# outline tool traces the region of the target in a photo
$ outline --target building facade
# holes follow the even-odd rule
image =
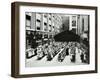
[[[63,31],[68,30],[80,36],[88,38],[87,39],[88,41],[89,35],[89,16],[87,15],[76,15],[76,14],[74,15],[70,14],[72,15],[66,14],[68,15],[64,14],[48,13],[42,13],[30,12],[26,12],[26,44],[27,44],[26,46],[30,45],[31,47],[34,48],[39,45],[39,43],[43,42],[41,43],[43,44],[53,40],[54,35],[55,35]],[[36,45],[34,46],[32,47],[32,44],[34,44]]]
[[[62,18],[62,22],[63,20],[62,25],[62,31],[67,30],[71,31],[76,34],[81,35],[83,33],[88,31],[89,29],[89,16],[87,15],[63,15]]]
[[[60,32],[60,28],[62,25],[62,18],[59,14],[47,13],[39,13],[27,12],[26,15],[26,42],[27,46],[26,44],[27,48],[29,45],[33,48],[34,48],[39,45],[39,43],[43,42],[41,43],[44,44],[45,43],[53,40],[53,37],[54,35],[59,33]],[[36,44],[36,45],[32,47],[32,44]]]

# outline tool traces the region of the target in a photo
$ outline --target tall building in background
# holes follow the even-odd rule
[[[85,32],[88,32],[89,28],[89,16],[87,15],[79,15],[77,16],[78,26],[77,24],[78,28],[78,34],[81,34]]]
[[[74,33],[79,35],[79,36],[83,34],[83,33],[87,33],[88,35],[89,31],[88,32],[89,28],[89,16],[87,15],[62,15],[62,24],[61,31],[63,31],[68,30],[73,32]]]
[[[62,25],[63,23],[62,27],[62,31],[68,30],[73,32],[73,33],[77,34],[77,27],[78,29],[77,22],[77,15],[62,15]]]

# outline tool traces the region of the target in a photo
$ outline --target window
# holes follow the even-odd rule
[[[27,15],[26,14],[26,18],[27,20],[31,20],[31,16]]]
[[[50,23],[49,26],[50,27],[51,27]]]
[[[37,26],[37,30],[40,30],[40,28],[41,27]]]
[[[47,24],[48,23],[44,22],[44,25],[47,26]]]
[[[38,18],[37,21],[37,22],[41,22]]]
[[[38,20],[36,23],[36,29],[39,30],[40,30],[41,24]]]
[[[31,16],[27,15],[26,16],[26,27],[29,28],[31,27]]]
[[[48,15],[44,14],[44,17],[47,18],[47,16]]]
[[[72,26],[76,26],[76,16],[72,16]]]
[[[48,19],[51,20],[51,18]]]

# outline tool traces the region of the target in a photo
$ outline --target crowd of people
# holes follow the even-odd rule
[[[84,44],[76,42],[58,42],[52,41],[52,42],[44,44],[39,44],[39,46],[37,48],[33,49],[29,49],[26,51],[26,55],[28,55],[29,51],[32,55],[31,57],[37,56],[37,60],[41,60],[44,56],[46,56],[47,61],[51,61],[56,55],[58,55],[57,59],[59,62],[63,62],[63,60],[64,60],[66,56],[70,56],[70,61],[73,63],[77,62],[80,63],[88,63],[89,65],[89,48],[84,45]]]

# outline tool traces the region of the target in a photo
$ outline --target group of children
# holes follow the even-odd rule
[[[54,42],[47,43],[43,45],[41,44],[35,49],[33,49],[33,53],[34,55],[32,56],[37,56],[37,60],[41,60],[45,55],[47,59],[47,61],[51,61],[58,53],[58,58],[57,58],[59,62],[62,62],[65,58],[66,56],[70,56],[70,61],[74,63],[76,62],[79,63],[89,63],[89,52],[88,48],[84,48],[81,46],[85,44],[81,44],[77,42],[58,42],[52,41]]]

